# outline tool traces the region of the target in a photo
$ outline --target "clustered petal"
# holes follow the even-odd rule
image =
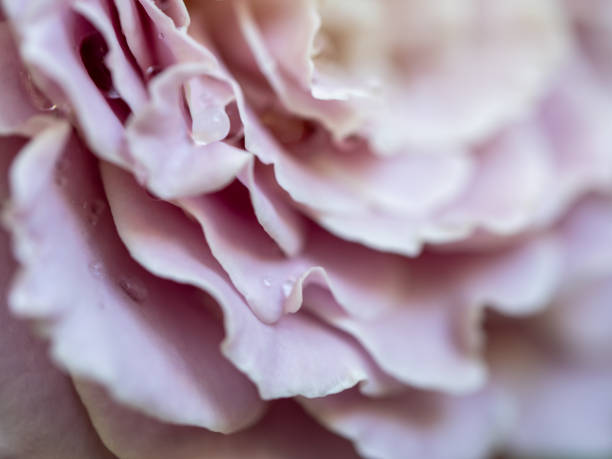
[[[0,456],[19,458],[190,459],[201,458],[400,458],[468,459],[494,457],[606,457],[612,453],[612,169],[612,8],[603,0],[482,1],[368,0],[0,0],[0,190],[2,202],[0,293]]]

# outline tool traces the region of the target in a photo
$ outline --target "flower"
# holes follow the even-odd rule
[[[517,1],[227,0],[223,1],[137,0],[1,0],[0,180],[4,209],[2,293],[8,306],[2,309],[0,369],[0,451],[5,457],[163,459],[262,457],[485,458],[494,454],[602,456],[611,453],[612,246],[612,100],[609,45],[612,11],[606,1]]]

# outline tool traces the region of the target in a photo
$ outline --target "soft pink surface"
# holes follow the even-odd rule
[[[473,459],[497,454],[602,457],[612,454],[612,59],[612,10],[606,1],[362,0],[224,0],[0,0],[0,184],[4,228],[0,233],[0,457],[55,459],[97,458],[146,459],[347,457]]]

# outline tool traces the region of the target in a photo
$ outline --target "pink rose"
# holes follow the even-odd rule
[[[477,1],[473,0],[190,0],[0,0],[0,159],[5,232],[1,232],[3,306],[0,337],[0,457],[56,459],[337,458],[484,458],[496,455],[602,457],[612,454],[612,101],[612,4],[602,0]]]

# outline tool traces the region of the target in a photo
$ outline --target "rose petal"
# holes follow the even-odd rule
[[[288,256],[295,256],[302,250],[305,240],[305,224],[299,213],[292,208],[282,190],[276,183],[273,172],[270,168],[266,168],[256,161],[252,160],[242,174],[242,181],[249,190],[253,208],[259,222],[268,234]]]
[[[88,19],[103,36],[109,49],[104,61],[112,75],[113,89],[128,104],[132,111],[138,111],[146,101],[148,97],[146,89],[143,84],[140,74],[136,73],[129,59],[130,56],[124,53],[121,42],[123,35],[117,36],[111,18],[112,10],[107,2],[86,2],[76,2],[73,9]],[[117,97],[113,93],[111,97]]]
[[[538,341],[537,336],[529,333],[528,323],[517,323],[519,327],[527,332],[509,334],[496,329],[490,336],[490,357],[494,385],[506,391],[514,413],[514,426],[508,438],[508,450],[513,454],[531,457],[556,457],[560,456],[581,457],[607,457],[612,451],[612,438],[609,433],[612,428],[612,395],[609,389],[612,382],[612,369],[609,364],[609,353],[607,362],[593,365],[581,359],[572,360]]]
[[[310,397],[321,396],[344,389],[366,379],[383,378],[353,340],[343,334],[329,328],[307,314],[285,316],[272,325],[260,322],[232,286],[230,281],[207,248],[200,229],[186,218],[181,212],[164,203],[151,199],[124,173],[109,167],[103,167],[103,176],[115,220],[122,239],[137,260],[158,276],[197,286],[209,292],[216,299],[224,314],[226,336],[222,346],[223,353],[256,383],[263,398],[285,397],[300,394]]]
[[[261,72],[265,75],[271,85],[289,110],[304,117],[321,119],[326,126],[331,130],[337,139],[354,130],[360,120],[349,108],[336,101],[319,100],[312,97],[307,88],[300,87],[299,82],[283,71],[269,51],[263,35],[256,21],[249,1],[241,0],[235,3],[235,13],[239,29],[250,48]],[[297,4],[304,6],[309,13],[308,15],[293,14],[292,17],[312,17],[312,11],[309,7],[309,2],[301,2]],[[283,10],[282,3],[266,2],[266,5],[274,10]],[[275,16],[272,12],[262,13],[262,17]],[[302,35],[307,39],[313,34],[307,33]],[[290,36],[283,39],[292,40],[296,37]],[[296,5],[292,5],[289,10],[294,9]]]
[[[186,64],[173,66],[154,79],[150,85],[151,101],[145,108],[134,116],[128,125],[126,134],[129,151],[136,161],[136,169],[147,187],[156,194],[167,199],[179,196],[192,195],[216,190],[228,184],[248,161],[250,154],[217,140],[205,145],[196,145],[189,137],[185,117],[182,110],[182,83],[189,78],[208,75],[210,68],[207,64]],[[212,130],[217,130],[212,122],[202,127]]]
[[[474,340],[477,326],[475,315],[485,302],[493,301],[500,309],[518,314],[536,311],[545,304],[558,280],[560,261],[558,245],[544,237],[529,245],[473,259],[463,256],[426,257],[413,262],[346,243],[314,229],[310,232],[303,254],[287,260],[249,214],[239,188],[234,187],[214,196],[207,196],[181,201],[181,206],[201,223],[211,250],[258,317],[268,322],[277,321],[284,313],[296,311],[301,307],[303,289],[310,284],[320,286],[334,294],[327,299],[319,298],[311,310],[327,321],[355,336],[386,372],[403,381],[421,387],[460,391],[472,389],[483,382],[484,373]],[[333,305],[337,302],[345,312],[338,314]]]
[[[441,459],[469,459],[489,457],[505,428],[503,406],[496,402],[491,392],[457,398],[433,393],[410,391],[403,395],[381,399],[369,399],[357,393],[348,392],[319,399],[300,400],[301,404],[318,420],[333,431],[353,441],[359,453],[365,457],[387,458],[426,457]]]
[[[267,414],[253,427],[231,435],[221,435],[203,429],[165,424],[116,404],[103,393],[99,388],[78,382],[77,387],[80,395],[98,432],[111,451],[123,459],[196,459],[204,457],[212,459],[222,459],[246,457],[257,459],[309,459],[313,457],[329,459],[356,459],[356,455],[350,443],[334,435],[322,428],[305,414],[295,403],[288,400],[273,403]]]
[[[10,223],[17,245],[16,252],[23,269],[11,293],[11,307],[16,314],[45,322],[45,335],[51,338],[51,351],[55,361],[75,375],[93,380],[103,385],[121,402],[166,421],[201,426],[217,431],[231,431],[253,422],[261,412],[262,405],[253,386],[223,358],[218,349],[222,336],[220,325],[205,308],[200,292],[153,277],[132,261],[116,236],[99,181],[94,160],[74,138],[66,143],[69,132],[66,125],[58,124],[39,135],[21,152],[11,173],[13,204]]]
[[[27,11],[18,6],[21,2],[4,0],[5,12],[19,32],[18,46],[22,58],[26,64],[33,67],[46,78],[44,90],[47,93],[62,93],[57,96],[68,100],[78,119],[89,146],[104,158],[119,164],[126,164],[126,159],[122,154],[122,128],[120,120],[116,117],[104,94],[98,88],[85,70],[79,51],[82,40],[88,32],[84,19],[73,10],[70,2],[51,3],[47,1],[29,5]],[[57,102],[64,104],[65,100]]]
[[[3,51],[0,57],[0,66],[3,70],[2,83],[0,87],[0,107],[12,107],[12,110],[0,110],[0,135],[7,135],[14,133],[17,128],[39,112],[31,101],[31,93],[35,94],[40,102],[46,103],[36,89],[30,75],[24,67],[18,55],[8,22],[2,21],[0,25],[0,45]],[[42,106],[51,109],[52,104]]]
[[[16,271],[16,264],[11,254],[9,234],[0,229],[0,294],[3,300],[0,306],[0,413],[0,457],[26,457],[34,459],[57,459],[86,457],[94,459],[110,459],[114,456],[108,452],[97,437],[78,398],[67,377],[54,367],[48,359],[46,346],[32,337],[25,322],[20,322],[10,316],[5,300],[8,295],[10,282]],[[0,200],[8,199],[8,169],[13,158],[23,144],[23,140],[0,137]]]

